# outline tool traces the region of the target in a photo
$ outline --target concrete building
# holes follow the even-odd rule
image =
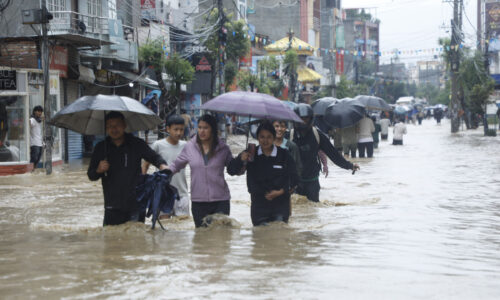
[[[108,94],[117,94],[139,98],[141,86],[153,83],[133,73],[138,71],[138,62],[137,29],[140,19],[140,2],[131,0],[47,0],[47,8],[54,18],[49,22],[50,60],[50,98],[53,113],[83,95]],[[0,12],[0,69],[3,77],[9,76],[15,84],[13,88],[2,85],[0,91],[0,103],[6,113],[8,129],[6,137],[10,143],[19,149],[20,156],[13,162],[0,162],[0,173],[20,173],[28,171],[31,167],[29,163],[29,128],[28,123],[32,108],[37,105],[44,106],[43,93],[43,80],[41,66],[41,50],[40,25],[23,25],[22,10],[40,9],[41,0],[13,1],[12,2]],[[93,147],[92,140],[67,130],[55,129],[53,160],[55,164],[77,158],[81,158],[85,151],[91,151]]]
[[[437,87],[441,87],[444,82],[443,77],[445,69],[442,63],[438,61],[432,60],[434,61],[418,61],[416,65],[418,72],[418,80],[417,84],[424,85],[429,84],[433,85]]]
[[[364,12],[364,10],[352,9],[346,10],[346,18],[343,23],[345,40],[345,49],[355,54],[344,56],[344,72],[348,78],[354,80],[359,79],[360,65],[363,64],[369,65],[373,74],[379,70],[379,20],[375,19],[369,14]]]

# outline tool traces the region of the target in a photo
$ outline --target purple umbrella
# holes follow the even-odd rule
[[[222,94],[214,98],[201,106],[200,109],[214,111],[218,112],[263,119],[274,120],[279,120],[299,122],[303,122],[295,113],[295,112],[280,100],[269,95],[260,93],[236,91]]]

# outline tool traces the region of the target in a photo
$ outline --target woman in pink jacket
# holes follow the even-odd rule
[[[229,148],[223,141],[219,140],[217,132],[217,121],[212,115],[203,115],[198,122],[198,134],[188,142],[178,157],[169,167],[172,172],[175,173],[186,167],[188,163],[191,170],[191,191],[192,213],[196,228],[208,225],[203,220],[206,216],[217,213],[228,215],[230,214],[230,192],[227,183],[224,178],[224,168],[228,166],[233,157]],[[236,175],[236,173],[232,173],[228,171],[229,175]]]

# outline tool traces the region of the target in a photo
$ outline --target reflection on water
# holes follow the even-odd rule
[[[288,225],[279,223],[257,228],[251,226],[249,200],[244,176],[227,178],[232,194],[231,217],[216,217],[209,228],[194,229],[192,218],[175,218],[163,221],[167,231],[151,230],[149,225],[134,223],[102,228],[103,203],[100,183],[86,180],[85,166],[71,165],[58,170],[50,177],[41,172],[0,178],[0,293],[3,298],[139,298],[152,297],[166,299],[193,298],[286,298],[329,299],[333,297],[365,299],[410,298],[497,299],[500,294],[500,205],[499,138],[482,137],[481,130],[450,135],[448,126],[436,126],[431,120],[420,127],[409,125],[404,147],[394,147],[383,141],[372,159],[356,159],[362,170],[355,175],[332,166],[329,178],[321,178],[321,203],[311,203],[302,197],[294,196],[292,200],[293,214]],[[240,147],[244,144],[237,141],[233,144]]]

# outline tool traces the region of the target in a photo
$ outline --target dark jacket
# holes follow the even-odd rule
[[[301,180],[311,180],[316,179],[319,175],[321,168],[317,153],[320,149],[328,156],[330,160],[338,166],[345,169],[353,169],[353,164],[345,159],[333,146],[326,135],[318,129],[320,140],[319,145],[316,140],[312,128],[310,128],[305,131],[305,135],[301,130],[294,130],[293,142],[299,147],[302,169],[300,176]]]
[[[248,162],[246,167],[247,175],[247,186],[253,202],[256,200],[270,202],[264,198],[265,194],[273,190],[277,190],[284,189],[285,193],[281,196],[273,200],[285,199],[289,199],[289,190],[297,185],[299,180],[294,160],[288,151],[280,147],[276,147],[277,151],[276,156],[255,155],[254,161]],[[242,169],[244,163],[238,158],[230,162],[228,170],[237,171]],[[255,150],[258,153],[260,146]]]
[[[156,153],[141,139],[130,134],[126,133],[124,143],[118,147],[112,143],[109,137],[104,141],[99,142],[95,147],[89,166],[87,174],[90,180],[95,181],[101,178],[102,182],[104,197],[104,205],[106,209],[114,209],[132,212],[138,209],[138,204],[136,198],[136,193],[135,189],[141,173],[141,158],[158,167],[166,162]],[[108,161],[110,166],[105,176],[96,172],[99,162],[105,159]]]

